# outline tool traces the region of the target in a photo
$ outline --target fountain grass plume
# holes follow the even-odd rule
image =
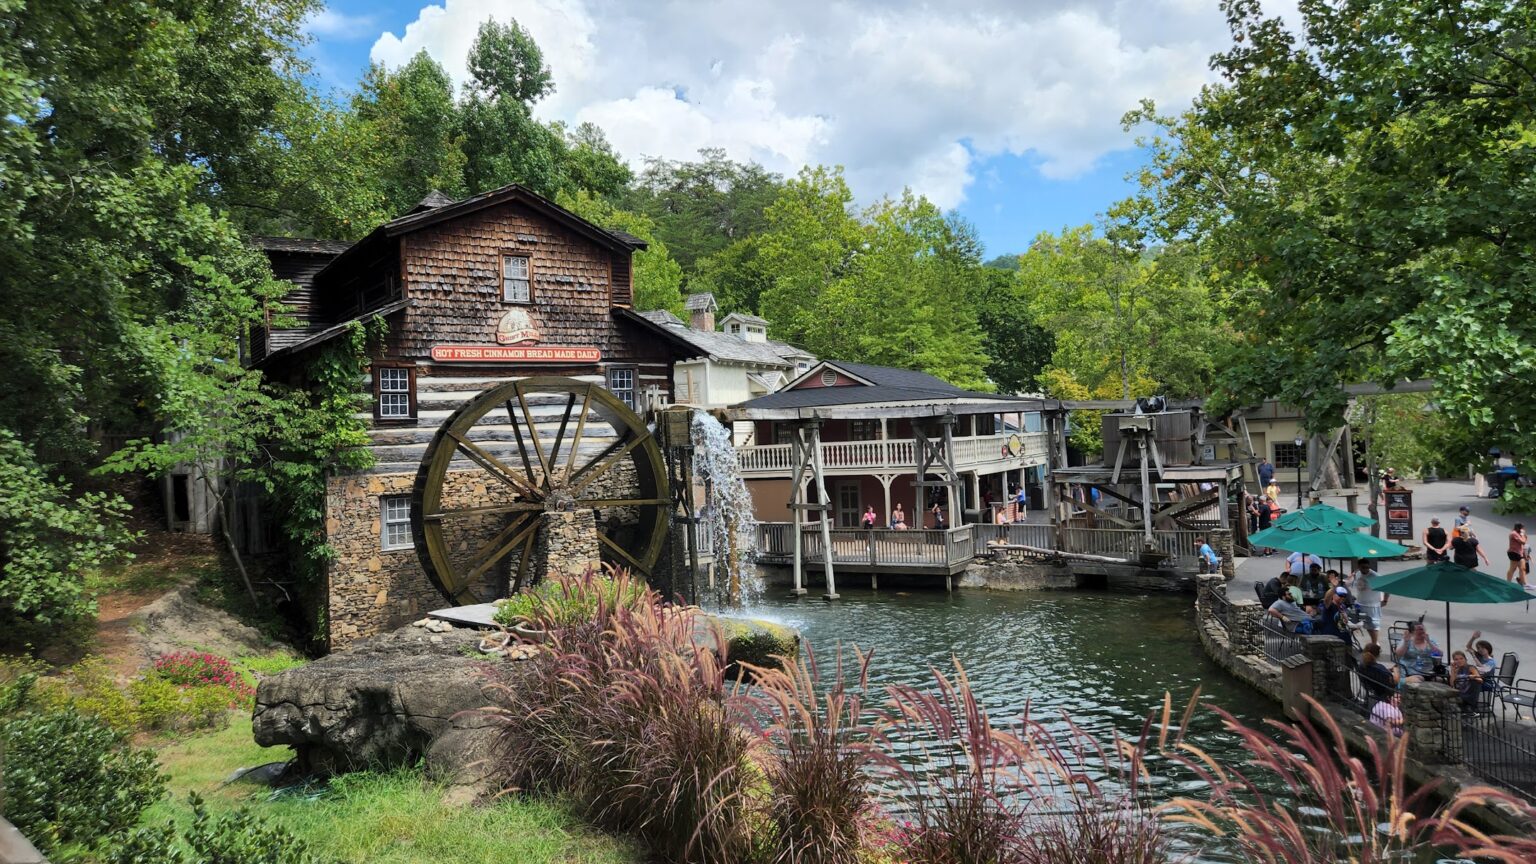
[[[859,864],[875,841],[883,817],[877,801],[871,769],[877,757],[872,741],[875,735],[874,718],[861,697],[867,688],[870,656],[855,651],[855,674],[851,688],[840,650],[829,683],[825,682],[813,650],[807,647],[803,658],[780,658],[780,665],[770,668],[747,666],[757,690],[743,698],[747,710],[740,712],[765,745],[761,761],[768,786],[766,810],[773,837],[764,857],[765,864]]]
[[[706,484],[708,493],[705,507],[701,510],[701,527],[712,539],[716,562],[721,562],[731,602],[749,606],[761,599],[763,588],[755,567],[756,551],[756,525],[753,499],[742,478],[730,430],[706,412],[695,410],[692,415],[690,433],[693,445],[693,472],[695,477]]]

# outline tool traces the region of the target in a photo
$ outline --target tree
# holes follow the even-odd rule
[[[679,315],[684,312],[681,291],[682,269],[670,256],[665,244],[655,238],[655,225],[646,216],[618,209],[595,195],[583,191],[573,194],[562,192],[557,196],[557,203],[574,213],[605,228],[625,231],[647,242],[648,248],[634,254],[632,281],[635,310],[667,310]]]
[[[1300,34],[1264,14],[1257,0],[1229,0],[1225,5],[1234,45],[1212,59],[1225,82],[1209,88],[1179,117],[1162,117],[1149,105],[1127,119],[1160,125],[1142,192],[1162,238],[1193,237],[1221,270],[1245,276],[1248,345],[1223,379],[1223,392],[1242,402],[1272,396],[1303,407],[1314,430],[1339,425],[1346,400],[1338,384],[1433,375],[1440,406],[1474,428],[1511,431],[1527,452],[1536,442],[1536,409],[1526,385],[1536,374],[1536,327],[1527,311],[1536,268],[1536,189],[1528,182],[1536,168],[1531,129],[1536,128],[1536,8],[1528,3],[1486,0],[1450,5],[1424,0],[1367,0],[1301,5]]]
[[[783,178],[754,163],[738,163],[728,159],[722,149],[702,149],[696,162],[674,161],[651,157],[629,190],[620,196],[621,206],[648,215],[656,222],[658,237],[666,243],[691,279],[697,263],[763,231],[767,224],[766,209],[774,202],[783,184]],[[724,298],[719,298],[726,310],[756,311],[754,306],[728,306]]]
[[[1036,393],[1040,387],[1039,376],[1050,363],[1055,343],[1053,334],[1036,323],[1017,277],[1008,270],[1018,270],[1018,256],[1011,256],[1015,266],[1007,269],[995,268],[990,261],[977,276],[978,282],[973,305],[990,360],[985,368],[986,375],[1003,393]]]
[[[423,50],[398,70],[391,72],[378,63],[371,66],[352,105],[358,119],[369,126],[368,140],[380,150],[380,168],[376,182],[384,200],[384,211],[390,219],[406,213],[435,188],[451,197],[462,197],[471,190],[466,181],[467,160],[462,139],[464,132],[451,80],[444,69]]]

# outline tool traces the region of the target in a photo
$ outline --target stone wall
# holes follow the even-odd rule
[[[1198,636],[1205,651],[1214,661],[1236,677],[1277,701],[1282,699],[1282,669],[1264,654],[1261,626],[1263,613],[1255,600],[1236,600],[1224,605],[1212,601],[1219,595],[1226,596],[1226,577],[1220,573],[1197,576],[1196,625]]]
[[[959,582],[960,586],[966,588],[984,588],[1007,591],[1018,590],[1046,590],[1073,589],[1077,587],[1077,580],[1070,568],[1060,564],[1020,556],[1011,558],[1003,555],[992,561],[969,564]]]

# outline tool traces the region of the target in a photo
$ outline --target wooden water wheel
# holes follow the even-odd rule
[[[414,485],[412,520],[417,554],[429,578],[451,603],[462,605],[504,596],[536,578],[529,570],[544,513],[589,509],[594,513],[602,559],[650,578],[665,539],[670,501],[666,471],[654,436],[634,411],[601,385],[564,377],[533,377],[488,388],[457,409],[438,430],[423,456]]]

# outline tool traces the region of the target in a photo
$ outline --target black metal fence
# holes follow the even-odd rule
[[[1514,791],[1536,802],[1536,728],[1531,724],[1512,721],[1492,711],[1467,712],[1461,716],[1463,760],[1467,767],[1482,778]]]
[[[1278,623],[1274,623],[1270,620],[1266,620],[1262,625],[1262,629],[1266,656],[1275,663],[1280,663],[1294,656],[1303,654],[1304,650],[1300,639],[1297,635],[1285,631]]]
[[[1231,600],[1227,597],[1225,589],[1211,591],[1208,595],[1211,620],[1225,631],[1229,631],[1232,606]]]

